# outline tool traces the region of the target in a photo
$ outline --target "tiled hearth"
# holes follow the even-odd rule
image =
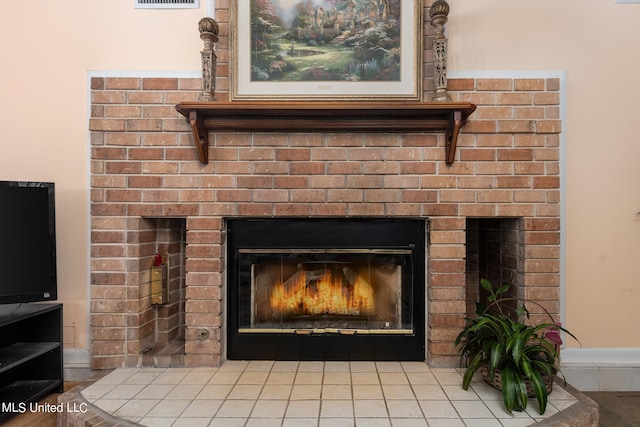
[[[443,133],[363,132],[219,132],[209,134],[208,165],[198,162],[190,126],[175,110],[176,103],[200,100],[202,79],[121,77],[95,76],[91,80],[91,359],[92,368],[140,367],[161,359],[152,355],[168,346],[184,347],[184,357],[168,358],[189,367],[216,367],[225,359],[227,312],[227,220],[234,218],[359,218],[413,218],[426,223],[426,257],[424,289],[425,360],[433,367],[458,367],[454,339],[478,296],[478,278],[486,277],[497,283],[511,283],[517,296],[536,300],[556,317],[560,311],[560,78],[468,78],[448,79],[451,100],[469,102],[478,106],[460,133],[454,164],[445,163],[445,137]],[[169,303],[152,306],[150,296],[150,268],[158,251],[169,259]],[[217,51],[218,100],[228,100],[229,81],[227,10],[217,10],[221,31]],[[424,100],[432,94],[430,35],[425,34]],[[542,315],[533,311],[534,322]]]
[[[545,415],[538,414],[536,399],[530,400],[526,411],[510,414],[504,409],[500,393],[480,380],[474,382],[467,392],[460,387],[461,375],[457,369],[431,368],[423,362],[321,362],[227,361],[219,368],[131,368],[117,369],[81,391],[79,396],[69,392],[61,401],[74,402],[78,407],[84,402],[90,404],[91,410],[85,414],[69,414],[64,421],[69,422],[74,418],[114,424],[120,419],[122,425],[164,426],[277,427],[307,426],[334,427],[401,427],[528,426],[540,423],[547,425],[589,425],[589,416],[594,414],[594,408],[558,385],[551,394]]]

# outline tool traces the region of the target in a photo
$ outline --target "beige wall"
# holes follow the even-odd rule
[[[566,325],[579,336],[584,347],[624,348],[640,346],[640,330],[619,325],[640,325],[640,312],[636,310],[640,289],[637,267],[640,257],[640,197],[640,166],[640,144],[635,143],[635,103],[640,91],[640,59],[632,45],[640,36],[640,5],[615,4],[614,0],[597,1],[449,0],[452,10],[448,27],[450,68],[454,73],[484,70],[512,71],[535,70],[566,70],[566,306]],[[1,140],[0,179],[51,180],[57,183],[60,300],[65,303],[65,326],[75,326],[75,337],[64,337],[71,347],[87,349],[88,277],[88,143],[87,138],[88,72],[94,70],[154,70],[177,71],[199,69],[199,54],[202,44],[198,37],[197,22],[206,13],[204,0],[200,10],[133,10],[133,0],[70,0],[59,3],[24,0],[5,8],[0,16],[2,103],[0,107]]]
[[[0,123],[2,128],[0,164],[0,180],[46,180],[56,182],[59,301],[64,303],[65,342],[68,348],[88,349],[89,212],[88,205],[88,70],[199,70],[199,52],[202,46],[197,27],[198,20],[206,14],[205,1],[201,1],[201,9],[169,10],[134,10],[134,0],[72,0],[61,2],[45,2],[37,0],[24,0],[5,7],[0,17],[2,104],[0,108]]]
[[[634,216],[640,209],[640,146],[637,142],[635,100],[640,94],[640,57],[631,46],[640,36],[640,4],[616,4],[615,0],[597,1],[523,1],[493,0],[477,1],[451,0],[452,13],[449,25],[451,70],[566,70],[566,106],[565,127],[566,157],[566,265],[566,324],[581,340],[583,347],[640,347],[640,330],[627,325],[640,325],[640,312],[635,308],[640,300],[640,278],[637,268],[640,258],[640,216]]]

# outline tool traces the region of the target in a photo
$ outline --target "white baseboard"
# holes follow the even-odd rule
[[[90,369],[90,354],[88,350],[72,349],[63,349],[64,367],[63,365],[64,373],[64,381],[85,381],[93,376],[95,372]]]
[[[640,348],[620,348],[614,349],[592,348],[564,348],[561,353],[561,370],[569,384],[582,391],[640,391]]]
[[[64,368],[90,368],[90,354],[88,350],[78,349],[63,349]]]

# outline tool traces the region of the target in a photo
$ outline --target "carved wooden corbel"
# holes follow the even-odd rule
[[[205,128],[203,115],[196,110],[191,110],[188,115],[188,120],[192,130],[194,141],[199,159],[202,164],[208,164],[208,149],[209,143],[208,139],[209,137],[208,130]]]
[[[457,144],[457,140],[459,135],[460,130],[463,124],[462,113],[459,109],[450,113],[448,124],[445,134],[446,152],[445,161],[447,165],[454,163]]]

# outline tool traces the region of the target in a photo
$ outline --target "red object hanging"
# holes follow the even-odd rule
[[[162,256],[160,254],[156,254],[154,260],[154,266],[159,267],[157,266],[161,266],[163,262],[162,261]]]

